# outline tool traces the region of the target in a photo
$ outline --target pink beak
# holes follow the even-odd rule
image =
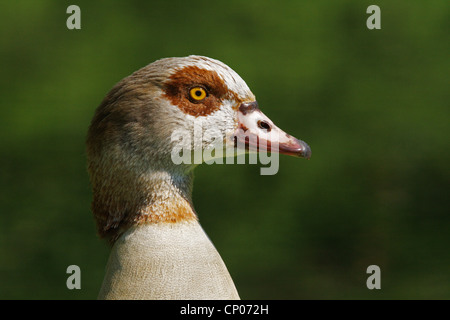
[[[252,152],[266,151],[295,156],[302,158],[310,159],[311,155],[311,150],[308,144],[289,135],[279,128],[265,115],[260,110],[256,101],[248,103],[242,103],[238,110],[238,127],[234,134],[234,143],[238,148],[244,146],[245,150]]]

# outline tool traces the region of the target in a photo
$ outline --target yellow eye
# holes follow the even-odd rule
[[[207,93],[205,89],[201,87],[195,87],[191,89],[189,93],[191,98],[197,101],[203,100],[207,95]]]

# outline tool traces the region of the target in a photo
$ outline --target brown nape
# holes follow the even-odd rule
[[[164,96],[174,105],[179,107],[182,112],[196,117],[201,116],[206,116],[220,109],[222,101],[226,99],[234,99],[239,106],[239,99],[237,94],[230,90],[219,75],[214,71],[203,69],[196,66],[187,66],[173,73],[164,86]],[[200,101],[192,101],[189,97],[189,90],[196,86],[200,86],[206,89],[207,93],[207,97]]]
[[[191,204],[188,200],[175,196],[168,202],[162,204],[156,199],[154,199],[148,194],[158,187],[149,185],[143,196],[137,196],[137,194],[142,194],[142,190],[136,192],[136,198],[132,199],[123,199],[132,194],[114,195],[109,195],[107,190],[99,190],[95,196],[92,205],[92,210],[95,216],[99,236],[107,239],[112,243],[127,229],[131,226],[147,223],[177,223],[185,221],[196,221],[197,217]],[[117,190],[118,193],[124,193],[123,190]],[[122,186],[126,188],[129,186]]]
[[[93,190],[93,201],[91,206],[97,225],[98,233],[102,238],[106,238],[112,243],[128,228],[132,225],[147,223],[174,223],[197,220],[190,197],[192,176],[173,179],[170,173],[154,173],[150,172],[139,174],[137,169],[133,166],[131,157],[127,162],[131,161],[130,169],[126,168],[119,158],[107,163],[98,163],[94,160],[90,162],[89,172],[90,172]]]

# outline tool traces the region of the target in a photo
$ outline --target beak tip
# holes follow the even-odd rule
[[[311,158],[311,153],[312,155],[311,149],[305,142],[304,150],[303,148],[301,155],[299,156],[308,160]]]
[[[297,139],[298,147],[296,154],[297,157],[302,158],[309,160],[311,157],[312,152],[310,146],[306,143],[303,141]]]
[[[311,157],[311,149],[308,144],[301,140],[292,137],[290,142],[288,143],[283,143],[279,144],[279,153],[282,154],[288,155],[300,158],[304,158],[309,160]]]

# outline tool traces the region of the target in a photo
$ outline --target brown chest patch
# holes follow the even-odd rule
[[[222,101],[226,99],[234,99],[238,101],[236,93],[230,90],[216,72],[200,68],[196,66],[187,66],[175,72],[164,85],[164,97],[170,100],[172,104],[176,106],[183,112],[196,117],[201,116],[206,116],[220,109]],[[206,89],[206,97],[198,102],[190,97],[190,88],[200,87]]]

